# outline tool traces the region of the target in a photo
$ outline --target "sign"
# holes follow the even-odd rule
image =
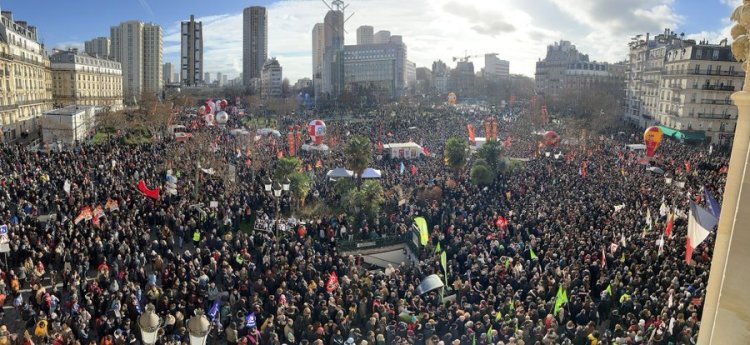
[[[0,226],[0,235],[7,235],[8,233],[8,226],[5,224],[1,225]]]
[[[5,242],[7,243],[0,243],[0,253],[7,253],[11,251],[9,243]]]

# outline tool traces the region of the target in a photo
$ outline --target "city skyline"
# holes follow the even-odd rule
[[[533,76],[535,62],[544,55],[547,45],[562,39],[568,40],[591,55],[592,60],[614,62],[626,59],[628,39],[636,34],[657,33],[668,27],[685,33],[687,38],[704,39],[714,42],[730,37],[728,15],[739,0],[715,0],[696,3],[688,0],[599,1],[589,0],[573,5],[563,0],[544,0],[532,3],[515,3],[511,0],[463,2],[452,0],[417,0],[405,5],[394,0],[352,1],[347,13],[356,13],[347,23],[346,45],[356,44],[356,27],[366,25],[400,34],[409,48],[409,59],[421,67],[430,67],[433,60],[441,59],[454,68],[453,56],[499,53],[498,57],[511,62],[511,73]],[[200,14],[196,19],[204,22],[205,41],[205,72],[221,72],[235,79],[242,70],[242,8],[249,6],[266,6],[268,10],[268,57],[277,57],[290,81],[311,76],[311,33],[314,24],[322,21],[328,9],[319,1],[261,1],[250,3],[234,3],[218,8],[207,8],[201,3],[184,3],[173,1],[133,0],[127,4],[104,4],[90,0],[76,1],[96,12],[100,9],[107,13],[74,25],[56,18],[81,16],[85,14],[65,7],[80,7],[54,3],[41,12],[32,4],[14,0],[1,3],[2,9],[13,11],[15,16],[38,24],[40,39],[47,50],[74,46],[82,49],[84,41],[107,35],[109,27],[123,21],[135,19],[160,24],[164,29],[164,61],[178,64],[180,57],[180,22],[189,18],[190,13]],[[478,71],[483,65],[482,59],[474,59]]]

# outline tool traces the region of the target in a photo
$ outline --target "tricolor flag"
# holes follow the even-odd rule
[[[716,218],[718,219],[720,216],[721,211],[721,207],[720,205],[709,190],[708,189],[704,187],[704,192],[707,209],[708,212]]]
[[[688,233],[686,239],[686,262],[689,263],[692,256],[692,251],[708,237],[710,230],[714,228],[718,222],[716,218],[704,209],[691,201],[690,206],[688,226]]]

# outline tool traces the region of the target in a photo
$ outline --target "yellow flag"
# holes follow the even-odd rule
[[[420,242],[422,246],[423,246],[427,245],[429,238],[427,223],[424,217],[415,217],[414,221],[419,230],[420,236]]]

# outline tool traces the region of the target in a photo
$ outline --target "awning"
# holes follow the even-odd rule
[[[381,178],[382,174],[380,170],[372,168],[368,168],[363,171],[362,176],[363,179],[377,179]]]
[[[705,131],[695,130],[684,130],[682,131],[663,126],[657,126],[663,131],[664,135],[673,137],[676,139],[691,141],[701,141],[705,139]]]
[[[678,130],[663,126],[658,126],[663,132],[665,136],[670,136],[674,137],[675,135],[676,134],[680,132]]]

